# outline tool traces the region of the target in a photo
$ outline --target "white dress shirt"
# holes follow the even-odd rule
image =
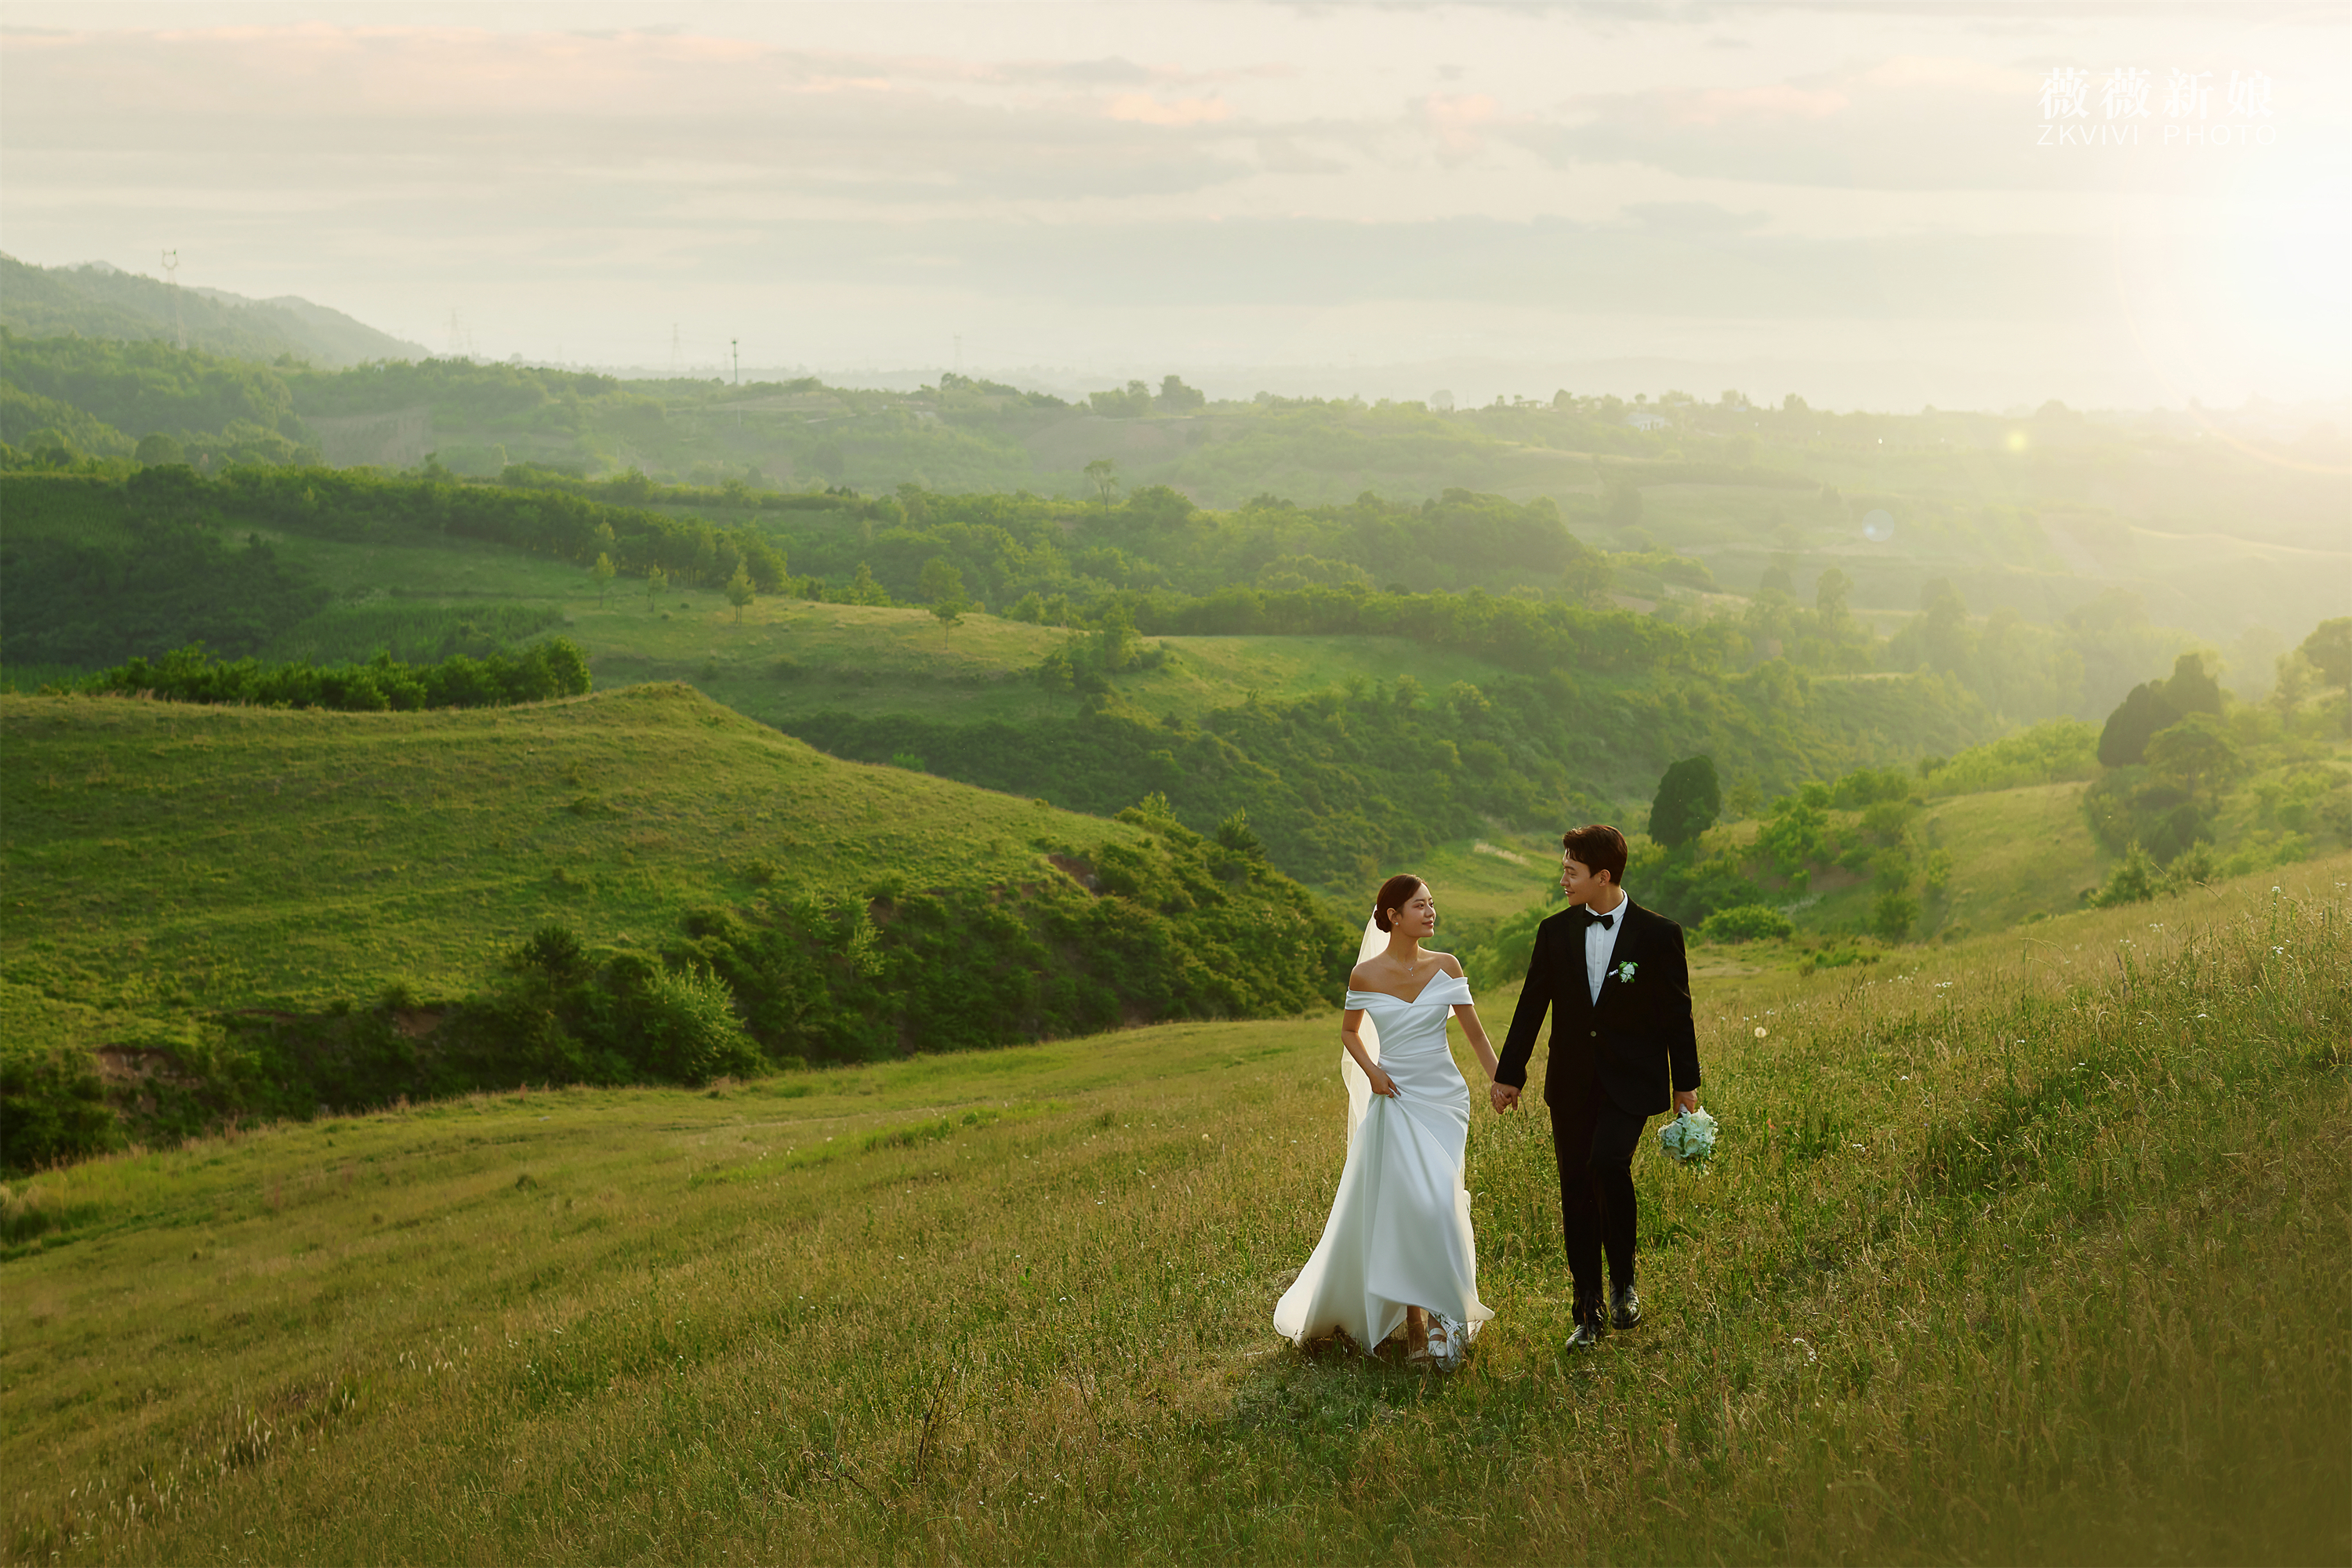
[[[1591,1001],[1596,1003],[1612,956],[1617,936],[1623,929],[1623,919],[1630,902],[1622,897],[1616,907],[1604,917],[1592,910],[1596,918],[1584,931]],[[1600,918],[1609,918],[1612,923],[1605,927],[1599,923]]]

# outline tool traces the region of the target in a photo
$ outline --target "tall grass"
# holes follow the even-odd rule
[[[6,1554],[13,1561],[1469,1560],[2342,1561],[2352,1549],[2347,1291],[2352,858],[2268,884],[2037,924],[2034,942],[1981,940],[1871,979],[1756,979],[1703,991],[1703,1058],[1726,1148],[1705,1175],[1643,1155],[1644,1326],[1571,1359],[1542,1114],[1476,1119],[1470,1154],[1485,1298],[1500,1314],[1453,1376],[1286,1347],[1270,1331],[1271,1303],[1320,1228],[1344,1141],[1329,1020],[1167,1028],[1007,1052],[799,1076],[720,1091],[531,1094],[295,1127],[51,1173],[6,1202],[27,1218],[5,1274],[0,1425]]]

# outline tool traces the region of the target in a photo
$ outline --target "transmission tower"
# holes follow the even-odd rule
[[[447,326],[448,356],[453,359],[464,357],[468,335],[461,326],[457,310],[453,306],[450,312]]]
[[[669,363],[670,377],[676,379],[682,374],[682,362],[678,323],[674,322]]]
[[[730,357],[734,384],[740,385],[740,340],[730,337]]]
[[[176,249],[170,249],[162,253],[162,265],[170,281],[178,348],[184,352],[188,348],[181,306],[181,298],[176,278],[176,270],[179,264]]]

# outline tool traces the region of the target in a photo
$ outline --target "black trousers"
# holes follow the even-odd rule
[[[1601,1273],[1604,1251],[1611,1281],[1621,1289],[1633,1286],[1637,1224],[1636,1195],[1630,1167],[1648,1119],[1623,1111],[1595,1084],[1574,1103],[1553,1108],[1552,1130],[1559,1177],[1565,1253],[1573,1281],[1576,1307],[1596,1309],[1604,1299]]]

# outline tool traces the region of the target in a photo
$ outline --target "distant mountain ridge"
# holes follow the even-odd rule
[[[184,287],[179,289],[178,321],[184,323],[188,346],[248,361],[275,362],[285,355],[323,368],[338,368],[379,360],[412,360],[428,357],[425,346],[385,333],[347,314],[293,295],[257,300],[218,289]],[[100,262],[50,268],[33,266],[0,253],[0,323],[24,337],[80,336],[117,340],[177,342],[172,285]]]

